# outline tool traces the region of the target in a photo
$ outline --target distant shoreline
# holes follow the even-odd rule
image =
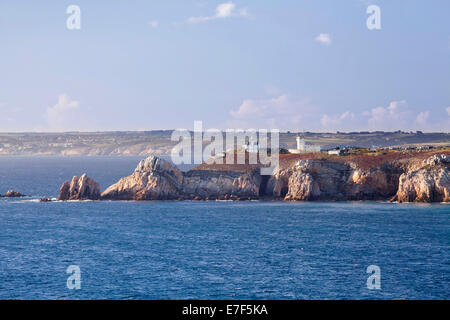
[[[178,143],[171,140],[172,130],[155,130],[151,131],[127,131],[93,132],[38,133],[33,132],[15,133],[0,133],[0,156],[22,155],[27,156],[146,156],[150,154],[162,156],[170,155],[172,148]],[[363,132],[348,132],[324,133],[302,132],[306,142],[319,146],[324,149],[342,146],[371,148],[375,146],[380,148],[404,146],[421,146],[426,145],[439,147],[450,146],[450,133],[440,132],[431,133],[398,131],[390,132],[375,131],[375,132],[361,131]],[[299,132],[289,131],[280,133],[280,147],[288,149],[296,146],[295,138]]]

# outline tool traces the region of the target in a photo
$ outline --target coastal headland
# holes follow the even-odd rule
[[[186,172],[182,172],[174,164],[157,156],[151,156],[139,162],[135,170],[129,176],[124,177],[101,193],[97,182],[85,176],[74,177],[71,183],[67,182],[62,185],[58,200],[243,200],[253,200],[257,199],[295,201],[339,201],[372,200],[407,202],[450,202],[450,151],[445,148],[428,151],[415,151],[349,154],[344,156],[322,153],[300,154],[280,154],[279,167],[269,176],[260,175],[260,164],[202,164]]]

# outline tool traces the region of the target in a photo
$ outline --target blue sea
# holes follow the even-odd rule
[[[380,202],[272,202],[268,201],[236,202],[64,202],[38,203],[39,197],[56,197],[61,183],[85,172],[101,184],[102,190],[133,171],[141,157],[0,157],[0,194],[12,188],[30,196],[22,199],[0,199],[0,299],[450,299],[450,206],[443,204],[396,204]],[[81,273],[81,289],[68,290],[66,269],[72,265],[79,266]],[[380,290],[367,289],[367,268],[370,264],[380,267]]]

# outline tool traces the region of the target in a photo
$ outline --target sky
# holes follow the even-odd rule
[[[394,130],[450,131],[450,0],[398,0],[282,0],[278,1],[258,0],[208,1],[204,0],[128,1],[78,0],[64,1],[0,0],[0,132],[38,131],[43,132],[78,131],[147,130],[184,128],[193,129],[194,120],[202,120],[204,128],[274,129],[317,132]],[[67,12],[69,5],[76,5],[80,10],[79,29],[68,29],[77,22],[72,11]],[[371,5],[379,6],[380,14],[377,20],[366,10]],[[368,29],[367,19],[380,23],[378,29]]]

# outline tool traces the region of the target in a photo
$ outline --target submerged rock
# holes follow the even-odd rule
[[[68,182],[64,182],[60,189],[60,191],[57,199],[65,201],[68,200],[98,200],[100,197],[100,188],[99,184],[85,174],[80,177],[74,176],[70,184]]]

